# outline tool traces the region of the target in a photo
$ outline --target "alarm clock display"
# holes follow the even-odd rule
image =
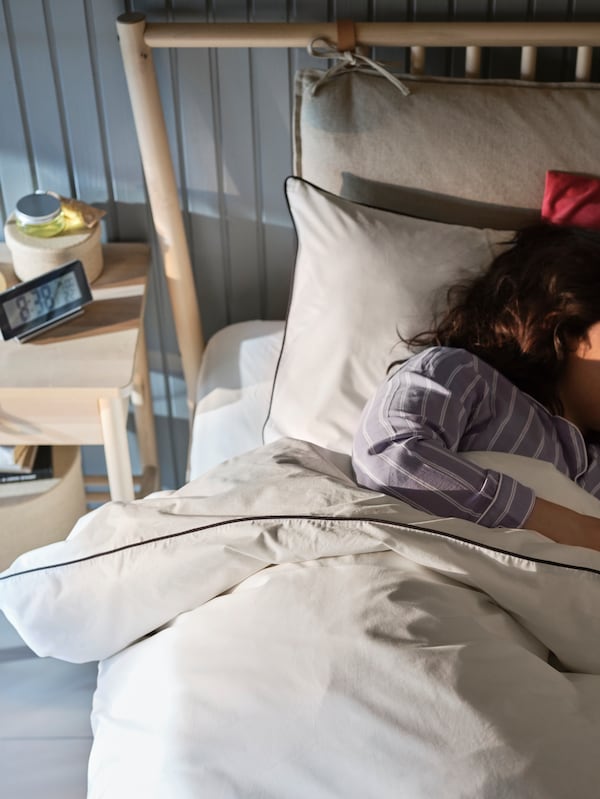
[[[50,271],[31,280],[23,282],[5,291],[0,293],[0,330],[4,339],[16,338],[21,342],[82,312],[83,306],[92,301],[91,291],[81,261],[73,261]]]

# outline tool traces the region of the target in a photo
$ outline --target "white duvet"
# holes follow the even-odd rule
[[[283,440],[228,462],[178,491],[127,504],[112,503],[85,517],[66,541],[23,555],[0,578],[0,607],[36,652],[73,661],[101,660],[92,722],[95,736],[88,779],[90,799],[262,797],[271,799],[372,798],[444,799],[596,799],[600,794],[600,552],[558,545],[531,531],[493,530],[456,520],[430,518],[391,498],[356,487],[341,457],[299,441]],[[545,464],[489,454],[476,457],[531,484],[540,494],[598,516],[600,504]]]

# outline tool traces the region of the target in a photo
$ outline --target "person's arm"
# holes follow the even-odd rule
[[[537,497],[532,511],[524,523],[523,527],[537,531],[556,542],[569,545],[585,547],[600,551],[600,519],[598,518],[581,514],[557,504]]]
[[[354,441],[353,464],[358,482],[363,486],[394,495],[421,510],[436,515],[458,517],[490,527],[522,527],[532,510],[535,499],[534,491],[505,474],[476,466],[459,456],[466,435],[478,426],[502,424],[490,399],[490,379],[479,374],[479,362],[466,352],[445,350],[423,355],[412,361],[383,385],[365,410]],[[508,403],[506,417],[510,421],[510,408]]]

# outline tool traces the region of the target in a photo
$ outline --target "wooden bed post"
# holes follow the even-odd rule
[[[117,21],[117,29],[151,208],[160,248],[172,308],[186,386],[189,415],[191,420],[195,404],[196,382],[203,350],[203,337],[190,256],[184,228],[177,187],[151,49],[144,41],[145,17],[137,12],[120,15]]]

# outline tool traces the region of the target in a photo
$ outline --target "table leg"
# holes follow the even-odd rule
[[[123,398],[99,399],[99,407],[111,501],[130,501],[134,499],[134,487],[131,462],[127,436],[127,405]]]
[[[140,494],[143,496],[158,489],[160,485],[160,478],[158,464],[158,457],[152,401],[149,380],[149,373],[145,334],[142,326],[139,331],[133,381],[132,401],[142,470],[142,484]]]

